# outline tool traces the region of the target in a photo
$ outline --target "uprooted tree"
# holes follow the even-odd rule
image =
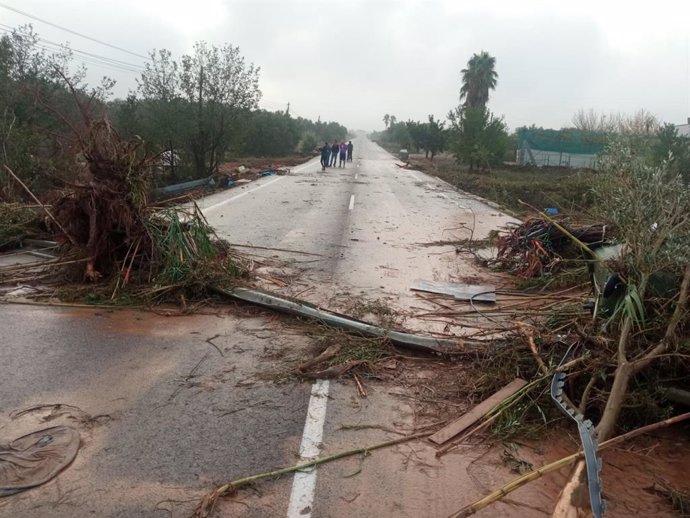
[[[57,267],[61,277],[66,275],[74,280],[89,280],[108,287],[113,297],[124,287],[133,288],[139,296],[152,300],[168,294],[195,295],[204,292],[209,284],[228,282],[245,271],[242,259],[215,236],[194,203],[189,207],[156,207],[149,202],[151,182],[159,157],[146,152],[140,139],[122,140],[106,118],[92,116],[90,99],[77,89],[68,77],[61,75],[62,79],[71,93],[79,114],[79,120],[70,120],[39,95],[37,100],[62,120],[72,131],[71,139],[63,141],[63,162],[75,172],[75,179],[47,195],[48,204],[44,205],[6,164],[6,172],[39,203],[47,214],[51,231],[62,244],[61,260],[47,263],[49,276]]]

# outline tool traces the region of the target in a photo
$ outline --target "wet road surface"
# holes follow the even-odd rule
[[[414,279],[458,281],[480,273],[470,260],[458,260],[453,246],[429,245],[465,238],[483,239],[493,230],[515,220],[471,195],[459,191],[438,179],[419,172],[398,167],[399,162],[377,145],[364,137],[354,139],[353,161],[344,168],[329,168],[323,173],[317,159],[295,168],[290,176],[265,178],[257,185],[251,184],[242,191],[230,190],[201,200],[200,205],[209,221],[221,236],[234,243],[295,250],[320,255],[313,256],[246,249],[242,251],[291,261],[294,271],[305,274],[294,283],[292,294],[312,288],[304,298],[333,307],[333,299],[350,297],[385,298],[396,307],[405,308],[419,301],[409,290]]]

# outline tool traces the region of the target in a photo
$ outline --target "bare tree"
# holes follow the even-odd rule
[[[581,109],[572,116],[572,123],[575,128],[583,131],[609,133],[614,133],[628,135],[639,135],[650,136],[655,134],[660,129],[660,123],[656,116],[643,108],[629,115],[621,112],[612,112],[608,114],[600,113],[592,109],[587,110]]]

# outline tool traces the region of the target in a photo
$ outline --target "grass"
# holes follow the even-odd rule
[[[411,160],[411,166],[438,177],[463,190],[490,200],[504,207],[517,216],[525,216],[532,211],[517,201],[521,200],[539,209],[555,207],[579,221],[583,222],[590,221],[589,210],[593,207],[594,199],[591,187],[597,176],[595,172],[587,170],[577,170],[561,168],[507,167],[495,169],[490,172],[470,172],[466,166],[457,164],[452,156],[445,154],[436,157],[432,163],[421,155],[414,155]]]

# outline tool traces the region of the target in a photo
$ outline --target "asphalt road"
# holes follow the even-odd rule
[[[470,282],[482,272],[471,261],[456,255],[454,246],[441,244],[468,238],[483,239],[492,230],[514,220],[474,196],[461,192],[435,177],[399,167],[400,161],[363,136],[353,140],[354,146],[353,161],[344,168],[330,168],[322,172],[317,158],[295,168],[289,176],[267,177],[240,190],[233,189],[204,199],[200,204],[209,221],[221,236],[234,243],[301,251],[320,255],[314,256],[248,249],[242,251],[290,261],[289,273],[295,281],[289,294],[306,293],[302,298],[331,307],[346,307],[348,298],[385,299],[386,303],[403,310],[420,302],[409,289],[415,279]]]
[[[416,421],[410,403],[385,384],[370,384],[367,399],[360,399],[353,384],[344,381],[310,384],[276,383],[276,373],[287,360],[308,357],[313,340],[274,315],[240,308],[213,315],[175,317],[125,310],[64,309],[1,305],[3,338],[0,350],[0,441],[7,441],[34,430],[62,423],[79,428],[83,442],[76,461],[54,480],[38,488],[0,500],[0,516],[43,517],[109,517],[188,516],[206,490],[231,479],[294,464],[298,460],[397,437],[386,429],[410,430]],[[243,250],[280,262],[262,269],[291,274],[295,281],[285,288],[319,304],[346,305],[347,300],[383,299],[393,307],[405,308],[418,303],[408,289],[413,279],[462,280],[472,268],[457,258],[453,247],[436,243],[473,235],[480,238],[509,219],[495,209],[425,174],[398,168],[393,157],[365,138],[356,138],[353,163],[321,173],[317,158],[292,170],[292,175],[264,178],[245,187],[221,192],[199,202],[218,234],[236,244],[296,250],[303,254],[247,248]],[[219,504],[217,516],[280,517],[446,516],[458,506],[453,495],[473,485],[467,474],[468,455],[438,463],[429,447],[417,444],[379,452],[362,464],[357,459],[268,482]]]

